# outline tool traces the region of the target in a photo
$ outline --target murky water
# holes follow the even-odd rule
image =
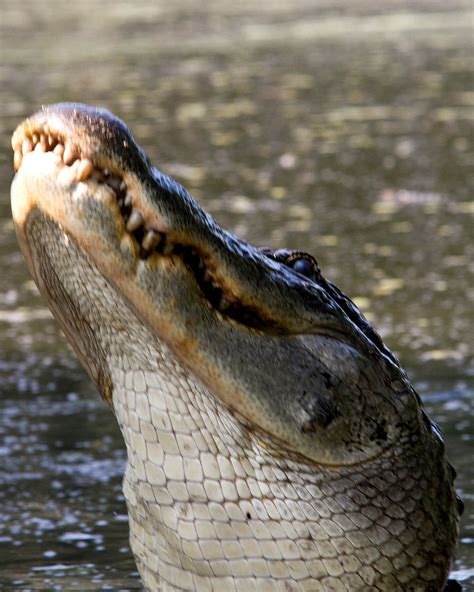
[[[472,189],[473,88],[470,2],[426,0],[417,4],[388,0],[382,4],[366,0],[319,2],[301,0],[254,2],[150,2],[85,1],[74,5],[59,0],[11,2],[0,0],[0,265],[0,590],[131,590],[141,588],[127,544],[127,522],[120,484],[124,461],[122,442],[110,412],[100,401],[38,295],[19,254],[10,219],[9,188],[12,175],[9,136],[19,121],[44,104],[68,99],[106,106],[126,120],[155,163],[188,187],[223,225],[258,245],[298,247],[316,254],[324,273],[355,299],[403,361],[423,396],[430,415],[439,422],[458,475],[457,486],[466,504],[456,571],[468,589],[474,589],[474,499],[472,353]]]

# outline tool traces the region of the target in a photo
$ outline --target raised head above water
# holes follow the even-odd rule
[[[310,589],[361,590],[440,590],[445,582],[456,542],[458,514],[451,471],[441,440],[399,364],[351,301],[323,277],[315,260],[308,253],[255,248],[220,228],[182,187],[152,167],[124,124],[107,111],[76,104],[60,104],[46,108],[20,125],[12,138],[17,173],[12,186],[12,207],[22,251],[41,291],[95,384],[116,413],[128,451],[125,491],[130,515],[132,548],[147,589],[158,590]]]

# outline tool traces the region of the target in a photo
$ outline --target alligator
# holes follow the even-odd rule
[[[46,107],[19,125],[13,136],[15,178],[12,185],[12,209],[20,246],[40,291],[103,399],[112,407],[123,435],[128,457],[123,486],[129,515],[131,547],[146,590],[285,591],[440,591],[445,586],[457,541],[460,506],[453,485],[455,475],[436,425],[431,422],[399,362],[350,299],[323,276],[315,258],[303,251],[254,247],[221,228],[180,185],[154,168],[123,122],[104,109],[66,103]]]

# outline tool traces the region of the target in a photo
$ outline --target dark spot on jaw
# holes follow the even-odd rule
[[[376,439],[380,441],[386,441],[387,439],[387,432],[385,428],[385,422],[384,420],[383,424],[379,424],[377,427],[376,432]]]
[[[387,441],[388,435],[386,429],[386,420],[382,420],[381,422],[376,424],[375,428],[371,436],[370,435],[370,440],[373,441],[375,440],[379,442],[383,442]]]
[[[249,519],[251,519],[251,515],[250,512],[246,512],[246,515],[247,519],[251,520]]]
[[[311,402],[309,412],[310,418],[301,425],[301,433],[309,433],[314,431],[319,428],[327,428],[333,420],[337,417],[338,413],[336,408],[333,402],[318,396],[317,400]],[[328,384],[331,375],[328,375],[323,377]]]
[[[330,374],[328,372],[324,371],[322,371],[321,374],[325,382],[325,386],[328,390],[329,389],[333,387],[333,384],[331,378],[332,378]]]
[[[334,416],[327,414],[322,410],[318,415],[312,418],[308,421],[302,424],[301,429],[302,433],[307,433],[314,432],[319,427],[325,428],[334,420]]]

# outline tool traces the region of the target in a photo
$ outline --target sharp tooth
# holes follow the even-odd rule
[[[131,213],[127,223],[126,226],[127,231],[132,232],[139,228],[143,223],[143,217],[141,213],[134,209]]]
[[[81,160],[77,160],[71,165],[70,170],[74,173],[74,177],[76,181],[80,164]]]
[[[66,165],[70,165],[76,158],[76,154],[74,149],[68,141],[65,146],[64,152],[63,155],[63,160]]]
[[[125,192],[127,188],[126,184],[124,180],[122,180],[120,184],[119,189],[121,192]]]
[[[14,168],[17,172],[21,165],[23,156],[22,157],[22,153],[18,150],[15,150],[14,155]]]
[[[54,151],[54,153],[58,155],[62,158],[65,149],[63,144],[59,143],[55,146]]]
[[[41,134],[40,137],[40,142],[43,150],[45,153],[48,149],[48,140],[46,135],[45,134]]]
[[[131,194],[127,194],[124,200],[124,206],[127,207],[131,207],[133,201],[132,196]]]
[[[35,146],[34,151],[39,152],[43,152],[45,151],[43,146],[39,141]]]
[[[47,138],[49,146],[52,148],[54,147],[56,143],[57,143],[55,138],[51,135],[48,135],[48,138]]]
[[[162,236],[157,231],[153,230],[148,230],[145,235],[142,242],[142,247],[146,250],[150,250],[156,247],[162,240]]]
[[[121,181],[120,177],[116,176],[110,176],[106,181],[107,185],[109,186],[116,192],[118,191],[120,187]]]
[[[33,133],[32,136],[32,140],[33,144],[37,144],[39,141],[39,137],[38,133]]]
[[[76,178],[78,165],[78,161],[76,161],[72,167],[61,167],[59,173],[58,178],[61,183],[66,184],[72,184],[76,182]]]
[[[25,138],[22,143],[22,153],[25,154],[33,150],[33,144],[30,138]]]
[[[80,161],[78,168],[77,175],[77,181],[83,181],[89,178],[94,168],[93,163],[89,159],[85,158]]]

